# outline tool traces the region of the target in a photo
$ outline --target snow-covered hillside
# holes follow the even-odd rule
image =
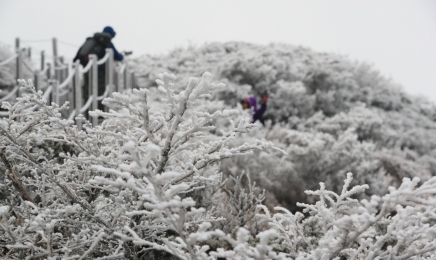
[[[240,143],[256,138],[272,141],[289,155],[266,154],[261,151],[253,155],[235,158],[222,164],[220,169],[228,175],[239,175],[244,169],[268,193],[271,205],[281,205],[295,210],[295,203],[307,200],[303,190],[317,188],[319,182],[323,181],[334,190],[338,191],[347,172],[353,172],[355,183],[368,183],[370,187],[366,194],[385,194],[389,185],[398,186],[402,178],[417,176],[425,180],[436,174],[436,108],[429,101],[413,97],[402,91],[399,87],[366,64],[351,61],[344,57],[327,53],[318,53],[305,48],[281,44],[262,46],[238,42],[208,44],[197,48],[178,49],[165,56],[145,56],[136,60],[137,69],[140,73],[142,86],[149,88],[155,85],[156,74],[166,71],[173,73],[178,77],[177,81],[182,87],[190,76],[199,76],[205,71],[211,72],[215,79],[226,84],[227,88],[213,96],[212,100],[224,102],[223,107],[236,107],[239,100],[249,95],[260,95],[267,90],[271,97],[268,103],[268,109],[265,117],[271,120],[271,124],[239,139]]]

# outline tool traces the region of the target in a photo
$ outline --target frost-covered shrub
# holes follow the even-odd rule
[[[184,90],[175,92],[174,75],[162,74],[156,90],[136,89],[130,94],[116,94],[102,101],[112,109],[107,113],[100,111],[90,112],[91,116],[101,116],[105,118],[102,124],[94,128],[85,120],[83,130],[78,130],[73,121],[62,119],[60,113],[66,106],[48,105],[30,83],[20,81],[27,93],[14,104],[4,102],[2,107],[10,111],[10,116],[0,120],[0,169],[3,174],[1,188],[8,191],[0,203],[0,255],[6,259],[224,259],[433,259],[436,248],[434,195],[436,191],[436,177],[431,178],[419,186],[419,178],[404,178],[399,188],[389,187],[388,194],[361,200],[352,198],[368,189],[368,185],[351,187],[352,177],[349,173],[339,194],[325,189],[340,183],[334,178],[345,177],[345,172],[329,173],[348,166],[358,172],[358,181],[362,181],[363,171],[372,168],[364,164],[365,157],[374,147],[359,141],[355,128],[366,125],[358,122],[333,134],[320,132],[304,133],[276,125],[270,130],[255,127],[239,110],[221,110],[223,103],[207,100],[212,90],[224,86],[211,83],[210,74],[205,72],[201,80],[192,77]],[[245,178],[238,160],[231,166],[232,158],[250,158],[256,157],[259,166],[271,171],[275,167],[279,173],[263,171],[256,178],[272,187],[281,182],[281,193],[291,181],[283,178],[288,166],[302,185],[310,181],[298,173],[307,170],[306,164],[315,166],[328,181],[319,190],[305,192],[316,197],[311,203],[299,203],[307,217],[301,213],[293,213],[282,207],[275,207],[273,213],[261,203],[270,196],[256,189],[250,178]],[[66,150],[42,149],[47,143],[67,145]],[[231,175],[226,183],[220,170],[226,163]],[[33,113],[25,110],[35,105],[41,107]],[[353,158],[365,155],[359,165]],[[335,166],[331,163],[339,161],[344,165]],[[248,174],[259,171],[247,169]]]
[[[237,146],[231,145],[239,133],[249,132],[253,126],[248,119],[231,122],[228,130],[213,135],[211,121],[232,116],[238,111],[228,110],[209,112],[195,110],[196,102],[209,95],[211,90],[223,85],[210,83],[210,74],[205,73],[201,81],[193,77],[184,91],[175,94],[173,87],[174,76],[165,73],[158,82],[160,91],[164,93],[149,100],[146,89],[134,90],[131,96],[115,93],[103,102],[112,109],[109,113],[92,112],[92,116],[102,116],[107,118],[99,127],[93,128],[85,121],[85,131],[79,131],[72,122],[61,118],[60,111],[66,107],[48,106],[31,84],[20,82],[30,94],[26,94],[14,104],[3,102],[3,108],[10,110],[10,117],[0,121],[1,138],[0,142],[1,170],[6,173],[3,184],[9,189],[2,210],[5,223],[1,242],[7,255],[16,260],[33,256],[53,258],[95,258],[108,256],[134,258],[145,254],[147,248],[166,252],[179,257],[192,259],[204,254],[207,245],[197,246],[201,239],[195,237],[195,231],[203,229],[214,222],[223,221],[223,213],[213,209],[226,207],[220,204],[238,198],[252,198],[250,189],[246,197],[244,190],[238,189],[226,193],[222,190],[211,205],[203,205],[205,201],[197,201],[205,208],[196,207],[197,202],[193,199],[208,196],[222,186],[222,177],[216,166],[224,158],[246,154],[256,149],[274,149],[271,143],[258,141]],[[255,207],[263,198],[259,197],[248,211],[244,206],[236,213],[242,220],[232,226],[243,226],[253,218]],[[50,147],[49,142],[70,146],[63,154]],[[25,109],[35,105],[41,106],[36,112],[30,112]],[[159,100],[160,104],[152,107],[147,103]],[[254,201],[245,201],[249,206]]]
[[[311,214],[306,219],[302,213],[293,214],[284,208],[275,207],[276,213],[272,215],[266,207],[259,206],[266,213],[258,215],[271,227],[278,232],[277,238],[273,246],[279,250],[286,252],[286,256],[292,259],[434,259],[436,247],[436,240],[434,234],[436,230],[434,201],[432,197],[436,187],[436,177],[418,186],[419,178],[410,179],[405,178],[399,188],[389,187],[389,193],[382,197],[374,196],[369,200],[363,200],[359,201],[351,198],[354,194],[360,193],[369,188],[367,185],[355,186],[351,189],[352,174],[348,173],[341,194],[326,190],[324,183],[320,183],[320,190],[314,191],[306,191],[306,194],[318,196],[320,200],[313,204],[306,204],[300,203],[299,206],[304,208],[303,212]]]
[[[128,95],[117,94],[104,102],[113,109],[108,113],[96,112],[92,115],[106,118],[102,125],[94,128],[86,121],[84,131],[78,131],[73,123],[60,118],[61,108],[54,104],[48,106],[31,87],[23,83],[31,93],[16,103],[2,106],[12,112],[10,119],[0,119],[0,200],[1,206],[0,255],[8,259],[45,258],[88,259],[181,259],[288,259],[415,259],[433,259],[434,180],[436,161],[436,109],[433,103],[406,94],[368,65],[350,61],[339,56],[286,45],[261,46],[236,42],[178,49],[165,56],[145,56],[136,61],[142,89]],[[248,95],[261,95],[266,89],[270,95],[264,128],[248,123],[249,114],[237,102]],[[348,177],[346,186],[368,183],[341,198],[342,182],[347,172],[353,172],[355,178]],[[326,183],[313,196],[307,196],[303,191],[318,189],[320,182]],[[26,108],[37,104],[41,107],[37,112],[27,113]],[[311,216],[301,215],[299,205],[305,205]],[[349,194],[355,200],[343,211],[343,201],[350,201]],[[211,84],[211,80],[225,82],[226,88]],[[179,76],[161,75],[160,71],[171,71]],[[426,183],[418,186],[416,176]],[[190,78],[204,75],[201,81]],[[241,176],[244,171],[251,180]]]
[[[300,118],[307,118],[313,115],[315,112],[314,108],[316,100],[316,97],[312,95],[308,95],[307,90],[303,83],[301,81],[293,82],[279,81],[277,84],[277,88],[275,93],[271,97],[270,101],[268,105],[268,110],[273,111],[275,115],[271,116],[275,121],[282,122],[288,122],[291,118],[295,117]]]

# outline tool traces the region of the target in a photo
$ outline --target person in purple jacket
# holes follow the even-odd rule
[[[258,119],[265,127],[264,119],[263,121],[263,115],[266,111],[267,107],[268,94],[264,94],[262,98],[262,103],[260,108],[257,108],[257,99],[253,96],[245,98],[246,99],[241,100],[241,104],[244,110],[247,109],[252,109],[253,113],[253,115],[251,123],[255,123]]]

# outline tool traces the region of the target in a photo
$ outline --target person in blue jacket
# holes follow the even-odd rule
[[[98,59],[102,59],[106,53],[106,48],[112,48],[114,55],[114,61],[122,61],[125,57],[120,53],[119,53],[112,42],[112,40],[116,34],[115,30],[110,26],[106,26],[101,33],[95,33],[92,37],[88,37],[85,42],[78,51],[74,61],[79,60],[82,66],[86,66],[89,61],[89,55],[93,54],[97,55]],[[98,96],[103,95],[106,89],[105,82],[106,74],[105,76],[106,69],[104,64],[98,66]],[[91,94],[89,91],[89,78],[88,71],[84,77],[84,84],[82,89],[83,101],[86,102]],[[98,106],[100,110],[104,110],[101,102],[98,102]]]
[[[111,26],[106,26],[101,33],[99,32],[94,34],[92,37],[88,37],[85,42],[80,48],[75,56],[74,61],[79,60],[82,66],[86,66],[89,61],[89,54],[96,54],[99,59],[103,58],[106,53],[106,48],[111,48],[114,53],[114,60],[118,61],[122,61],[124,57],[117,50],[111,40],[115,37],[116,33]]]
[[[263,116],[267,108],[267,106],[268,94],[264,94],[262,98],[262,103],[260,108],[257,108],[257,99],[253,96],[245,98],[241,100],[241,104],[244,110],[247,109],[251,109],[253,112],[252,120],[251,123],[255,123],[258,119],[265,127]]]
[[[114,53],[114,60],[118,61],[122,61],[124,57],[123,56],[123,55],[118,52],[115,47],[113,43],[111,41],[110,43],[110,47],[113,49]],[[114,30],[111,26],[107,26],[103,29],[103,33],[107,33],[111,35],[112,38],[114,38],[116,34],[116,32]],[[104,57],[105,54],[104,53],[102,57]]]

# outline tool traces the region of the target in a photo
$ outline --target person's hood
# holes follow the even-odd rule
[[[112,37],[113,38],[115,37],[116,33],[112,27],[108,26],[106,26],[103,30],[104,33],[109,33]]]

